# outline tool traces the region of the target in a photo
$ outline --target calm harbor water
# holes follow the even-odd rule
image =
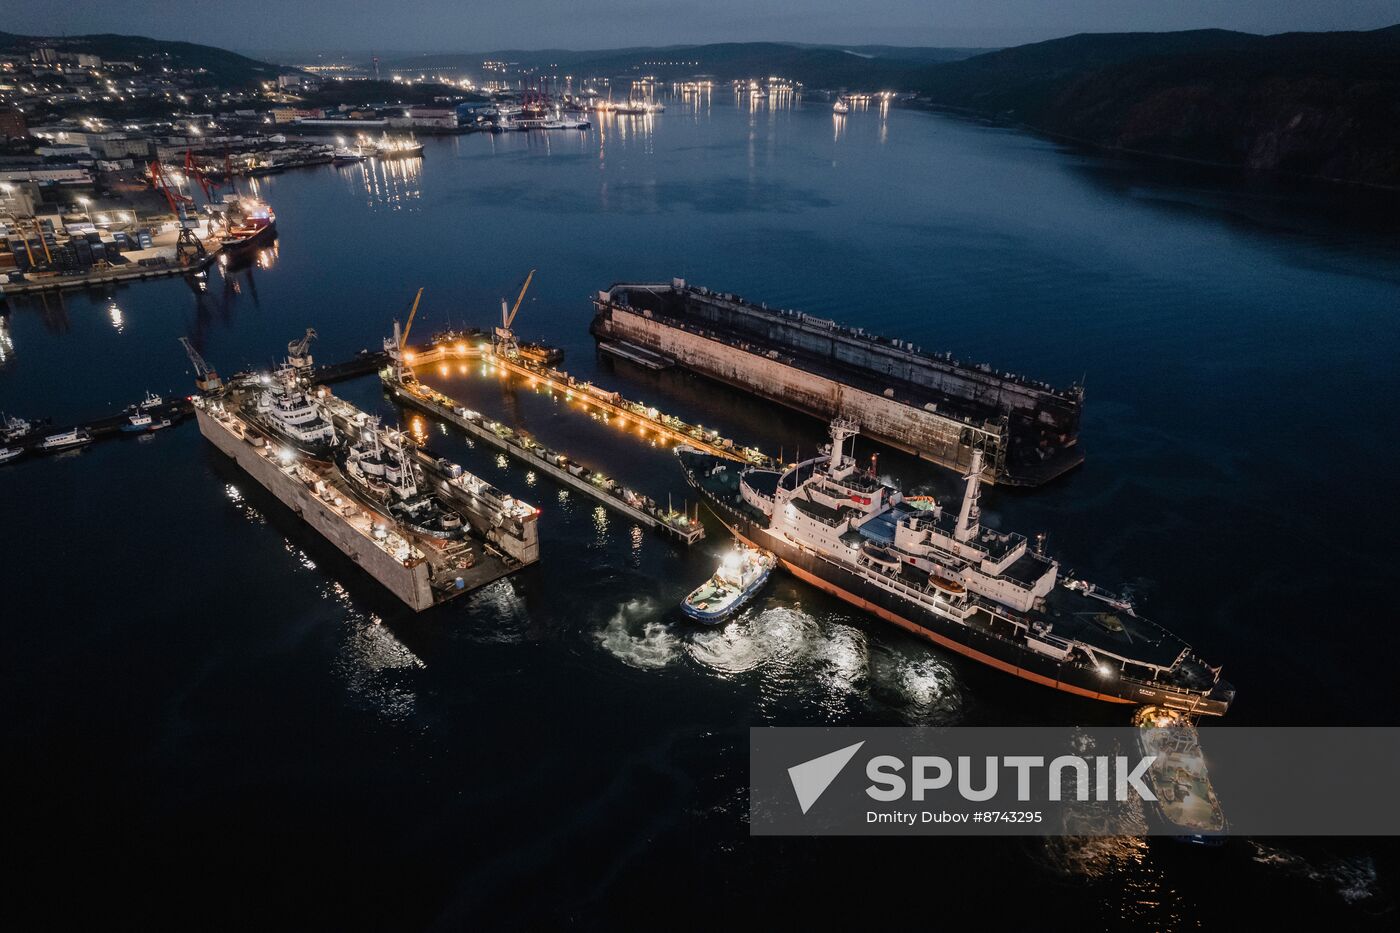
[[[788,578],[777,578],[741,618],[714,632],[682,624],[675,604],[715,567],[720,534],[689,553],[467,440],[428,425],[436,450],[543,508],[541,564],[437,612],[413,617],[209,448],[190,425],[2,468],[5,733],[19,785],[17,888],[63,876],[78,910],[92,892],[109,915],[168,919],[173,905],[199,901],[208,915],[358,927],[709,925],[722,917],[972,919],[1046,928],[1211,929],[1244,904],[1255,921],[1391,927],[1400,883],[1390,842],[1242,841],[1209,853],[1146,841],[749,840],[745,732],[750,725],[1120,722],[1125,714],[1017,683],[872,622]],[[611,118],[587,132],[431,139],[422,161],[298,171],[255,183],[279,212],[279,245],[251,269],[214,272],[202,289],[180,279],[10,303],[0,320],[0,411],[64,422],[191,385],[177,336],[190,336],[221,371],[269,364],[309,325],[323,362],[374,346],[424,286],[415,335],[462,324],[487,327],[529,268],[539,269],[516,329],[565,349],[567,370],[775,451],[814,450],[822,425],[678,373],[651,374],[598,358],[587,330],[590,292],[619,280],[687,280],[840,320],[1055,382],[1086,379],[1085,467],[1044,490],[984,494],[988,523],[1049,535],[1048,547],[1079,574],[1135,592],[1144,611],[1195,643],[1240,689],[1230,723],[1394,723],[1397,699],[1391,581],[1397,556],[1400,257],[1392,229],[1331,193],[1244,188],[1189,170],[1102,160],[1018,133],[899,109],[834,117],[824,104],[755,110],[718,95],[647,119]],[[454,369],[422,374],[448,393],[660,498],[687,494],[669,453],[494,375]],[[911,491],[954,494],[953,475],[885,451],[879,466]],[[335,391],[398,421],[371,379]]]

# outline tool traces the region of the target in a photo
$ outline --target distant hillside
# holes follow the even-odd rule
[[[704,73],[720,81],[775,76],[796,80],[815,88],[851,87],[864,90],[895,89],[906,85],[911,77],[932,62],[952,61],[977,54],[979,50],[877,46],[832,47],[778,43],[755,42],[632,48],[596,51],[548,50],[497,50],[483,53],[410,56],[382,62],[381,68],[404,70],[446,68],[477,70],[483,60],[509,61],[527,67],[593,77],[652,76],[665,80],[680,80]]]
[[[1086,34],[994,52],[960,61],[927,66],[911,82],[932,104],[1005,118],[1039,130],[1111,148],[1400,188],[1400,26],[1370,32],[1302,33],[1262,36],[1216,30],[1158,34]]]
[[[164,65],[175,68],[204,69],[208,74],[212,85],[223,87],[242,86],[273,78],[296,69],[274,65],[219,48],[190,43],[161,40],[145,37],[104,34],[58,37],[24,36],[0,32],[0,52],[25,53],[40,47],[52,47],[61,52],[93,54],[107,60],[137,62],[146,67]]]

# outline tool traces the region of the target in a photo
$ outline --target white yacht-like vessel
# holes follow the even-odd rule
[[[76,428],[66,431],[46,436],[36,445],[37,449],[52,451],[62,450],[77,447],[90,443],[93,439],[91,434],[86,429]]]
[[[245,412],[253,423],[271,437],[312,458],[322,460],[331,460],[338,442],[333,424],[323,413],[312,391],[304,384],[296,367],[288,363],[279,368],[268,380],[265,388],[251,395],[251,401],[245,403]]]

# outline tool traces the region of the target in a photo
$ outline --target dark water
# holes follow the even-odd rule
[[[189,424],[142,441],[124,440],[0,469],[5,683],[13,902],[57,885],[41,903],[52,921],[79,911],[125,925],[212,925],[253,917],[287,926],[709,928],[721,920],[976,923],[1020,928],[1211,929],[1246,911],[1256,924],[1392,927],[1399,881],[1391,843],[1264,840],[1204,853],[1147,841],[749,840],[745,730],[763,724],[1119,722],[1124,714],[1011,681],[865,619],[789,579],[778,579],[743,617],[716,633],[680,625],[672,607],[714,567],[720,537],[688,553],[454,435],[435,434],[435,448],[544,508],[542,564],[430,615],[409,615],[212,451]],[[308,170],[258,182],[279,213],[280,245],[261,268],[213,275],[202,293],[180,279],[11,304],[5,319],[0,410],[67,420],[190,384],[176,336],[189,335],[224,372],[272,361],[308,325],[326,362],[375,345],[420,285],[426,288],[416,334],[460,323],[486,326],[529,268],[539,269],[516,329],[567,349],[567,369],[768,448],[814,448],[821,425],[679,374],[650,375],[594,357],[588,293],[617,280],[686,279],[885,332],[1056,382],[1087,379],[1084,468],[1034,493],[987,492],[987,520],[1048,537],[1068,568],[1137,593],[1144,610],[1196,643],[1240,688],[1231,723],[1393,723],[1396,714],[1394,586],[1400,265],[1392,228],[1338,195],[1236,187],[1193,171],[1101,161],[1014,133],[911,112],[856,112],[839,124],[824,107],[748,111],[721,100],[581,133],[432,140],[421,163]],[[522,386],[455,370],[429,375],[452,394],[660,497],[686,494],[670,456]],[[911,489],[949,495],[952,476],[887,452],[880,467]],[[336,390],[397,419],[370,379]]]

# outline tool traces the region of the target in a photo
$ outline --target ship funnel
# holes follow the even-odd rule
[[[970,470],[965,477],[967,485],[954,532],[955,539],[961,542],[969,541],[977,535],[980,530],[980,510],[977,503],[979,494],[983,461],[983,456],[981,450],[973,450]]]

